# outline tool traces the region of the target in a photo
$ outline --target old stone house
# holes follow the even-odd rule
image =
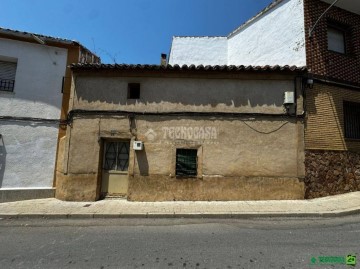
[[[227,36],[221,37],[174,37],[172,43],[169,64],[222,65],[288,65],[307,66],[309,71],[307,85],[304,89],[305,103],[305,126],[306,172],[305,182],[307,198],[311,198],[352,191],[360,190],[360,42],[360,2],[351,0],[279,0],[272,3],[257,15],[242,25]]]
[[[66,119],[71,79],[68,64],[82,62],[99,62],[99,58],[79,43],[74,41],[31,33],[0,28],[0,202],[38,198],[53,197],[55,192],[54,172],[55,168],[58,137],[63,135],[64,131],[59,127],[60,121]]]
[[[57,175],[56,197],[65,200],[87,201],[96,200],[104,196],[126,196],[129,200],[144,201],[199,200],[304,199],[304,170],[303,77],[307,70],[301,67],[203,66],[175,66],[82,64],[72,65],[73,78],[66,136],[61,139]]]

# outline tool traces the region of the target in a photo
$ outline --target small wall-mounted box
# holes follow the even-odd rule
[[[284,95],[284,105],[290,105],[295,103],[295,97],[294,92],[285,92]]]
[[[133,149],[137,151],[143,150],[143,142],[141,141],[134,141],[133,144]]]

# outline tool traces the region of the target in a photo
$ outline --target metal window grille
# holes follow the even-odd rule
[[[104,170],[109,170],[126,171],[128,170],[129,160],[129,150],[130,146],[129,142],[106,142],[105,145],[104,166]]]
[[[197,149],[177,149],[176,152],[176,176],[196,176],[197,174]]]
[[[346,138],[355,139],[360,139],[360,103],[348,102],[345,101],[343,105],[344,109],[344,122],[345,136]]]
[[[12,92],[14,90],[14,86],[15,82],[14,80],[0,79],[0,90],[4,91],[8,91]]]
[[[0,90],[3,91],[8,91],[12,92],[14,90],[15,80],[16,71],[17,65],[16,63],[10,62],[0,61]]]

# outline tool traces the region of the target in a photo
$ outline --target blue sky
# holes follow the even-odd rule
[[[169,53],[172,36],[219,36],[226,35],[267,6],[272,0],[101,0],[0,0],[1,15],[0,20],[0,27],[71,39],[79,41],[84,45],[99,55],[104,63],[124,63],[159,64],[161,53]]]

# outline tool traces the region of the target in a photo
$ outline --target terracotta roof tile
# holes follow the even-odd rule
[[[284,65],[286,66],[281,66],[277,65],[273,66],[265,65],[267,66],[247,66],[241,65],[237,66],[233,65],[216,65],[212,66],[208,65],[205,66],[201,65],[181,65],[183,66],[175,65],[169,65],[163,66],[159,65],[137,64],[77,64],[73,64],[69,67],[74,70],[138,70],[136,71],[143,70],[162,70],[167,71],[171,70],[178,71],[282,71],[303,72],[307,71],[307,67],[303,66],[302,67],[292,66]]]

